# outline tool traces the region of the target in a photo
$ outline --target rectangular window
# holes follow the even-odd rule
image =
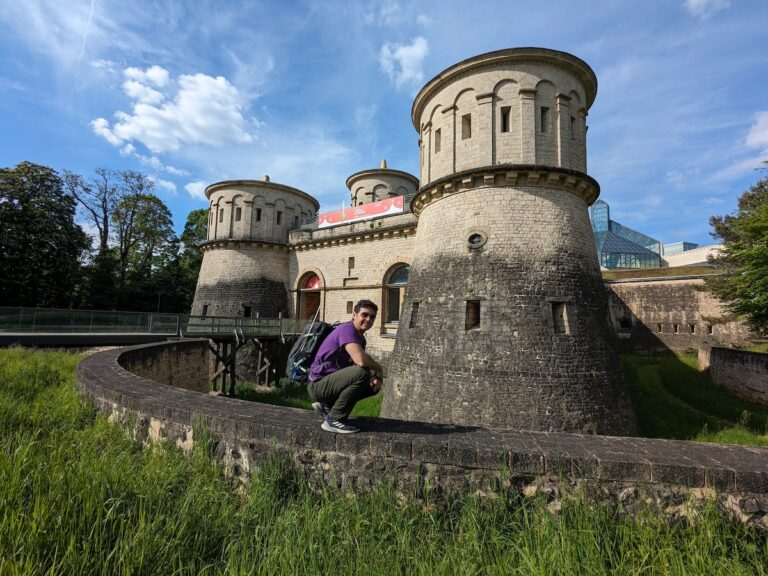
[[[277,225],[281,225],[282,223],[282,211],[277,211],[276,214],[276,223]]]
[[[202,316],[207,316],[209,304],[204,304],[202,310]]]
[[[417,324],[418,318],[419,302],[412,302],[412,309],[409,324],[409,328],[414,328]]]
[[[219,222],[221,223],[223,222],[224,214],[224,210],[225,209],[221,208],[219,210]]]
[[[252,306],[250,305],[243,305],[243,317],[248,318],[252,317]]]
[[[294,216],[294,228],[298,227],[299,225],[299,216]]]
[[[468,331],[474,329],[478,329],[480,326],[480,300],[468,300],[466,303],[465,330]]]
[[[708,324],[706,327],[707,333],[708,335],[712,335],[713,333],[713,326]]]
[[[691,334],[695,334],[695,324],[689,324],[689,331]]]
[[[510,131],[510,107],[501,107],[501,132],[505,133]]]
[[[661,333],[662,331],[662,324],[658,323],[656,325],[656,332]]]
[[[673,331],[675,334],[679,334],[679,324],[673,324]]]
[[[352,314],[354,310],[354,308],[353,301],[347,301],[346,306],[346,310],[348,314]]]
[[[437,129],[434,134],[434,143],[435,153],[436,153],[440,152],[441,148],[441,129]]]
[[[255,219],[258,223],[259,222],[261,221],[262,213],[262,209],[260,208],[256,208],[256,215]]]
[[[551,302],[552,312],[553,326],[555,334],[563,334],[568,335],[570,332],[568,309],[568,305],[566,303],[558,302]]]
[[[541,106],[540,111],[540,132],[545,133],[550,131],[550,108]]]
[[[466,139],[471,138],[472,133],[471,118],[471,114],[466,114],[462,116],[462,139]]]
[[[240,207],[236,207],[235,216],[235,221],[240,221],[242,216],[242,208]]]

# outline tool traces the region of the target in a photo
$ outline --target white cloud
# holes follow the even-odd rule
[[[675,188],[682,189],[685,181],[684,175],[678,171],[668,171],[665,176],[666,181],[675,187]]]
[[[127,79],[135,81],[142,84],[151,84],[160,88],[166,86],[169,80],[169,74],[167,70],[157,65],[154,65],[143,71],[140,69],[134,67],[130,67],[124,70],[123,74]]]
[[[163,94],[146,85],[134,80],[126,80],[122,85],[123,91],[131,98],[139,102],[150,104],[158,104],[162,102],[164,98]]]
[[[206,183],[200,181],[193,182],[187,183],[184,187],[191,197],[195,198],[200,200],[207,201],[205,194]]]
[[[730,7],[730,0],[685,0],[684,4],[686,9],[695,17],[702,19],[708,18],[715,13]]]
[[[157,178],[158,177],[150,176],[149,179],[154,182],[156,187],[172,195],[176,195],[177,189],[176,184],[170,181]]]
[[[101,136],[114,146],[121,146],[123,143],[122,139],[113,134],[113,133],[109,126],[109,122],[103,118],[97,118],[90,123],[93,130],[97,135]],[[133,146],[130,146],[132,151]]]
[[[422,67],[424,59],[428,53],[428,41],[419,35],[408,45],[386,43],[381,49],[379,55],[379,62],[381,67],[398,88],[406,84],[417,85],[421,83],[423,79]]]
[[[91,61],[90,64],[91,67],[99,70],[103,70],[110,73],[115,73],[117,69],[117,64],[111,60],[105,59],[96,59],[98,60]]]
[[[244,144],[252,142],[253,138],[247,130],[248,123],[243,115],[245,100],[234,86],[221,76],[215,78],[201,73],[179,76],[174,82],[170,82],[167,71],[156,65],[144,71],[133,68],[126,69],[124,73],[128,79],[123,85],[123,90],[134,101],[131,114],[118,110],[114,115],[117,120],[113,126],[104,118],[97,118],[91,122],[92,130],[115,146],[123,146],[128,143],[138,142],[154,153],[177,151],[183,146],[206,145]],[[148,84],[165,90],[163,92],[153,89]]]
[[[768,111],[761,111],[756,114],[755,118],[755,122],[751,127],[747,135],[745,142],[746,146],[750,148],[768,151]]]
[[[724,200],[714,197],[710,197],[703,200],[702,199],[702,203],[706,205],[714,205],[723,204]]]
[[[403,17],[403,10],[399,3],[393,0],[383,0],[372,3],[368,11],[364,16],[363,19],[366,24],[391,25],[399,23]]]

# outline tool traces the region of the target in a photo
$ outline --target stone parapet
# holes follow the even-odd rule
[[[724,387],[738,396],[759,404],[768,405],[768,354],[717,347],[712,347],[709,353],[708,365],[710,378],[714,383]]]
[[[413,235],[416,231],[417,219],[411,212],[398,215],[389,216],[325,228],[312,230],[303,230],[291,232],[289,239],[289,250],[304,250],[325,247],[331,245],[383,239],[396,235],[408,234]]]
[[[509,489],[526,494],[542,491],[557,499],[582,489],[590,498],[619,502],[628,510],[637,502],[651,502],[667,513],[685,513],[694,504],[712,500],[736,520],[768,530],[768,449],[664,440],[505,430],[367,418],[356,419],[364,431],[355,435],[335,435],[321,431],[316,417],[311,411],[273,406],[204,394],[180,388],[184,377],[174,378],[174,386],[165,385],[130,372],[124,366],[150,363],[152,355],[183,354],[201,347],[200,342],[190,341],[104,351],[83,360],[77,370],[77,385],[108,418],[128,424],[140,440],[166,439],[188,450],[203,427],[216,444],[215,456],[236,475],[247,476],[273,454],[287,456],[316,485],[333,485],[349,491],[365,491],[378,485],[393,484],[401,492],[416,495],[428,485],[437,493],[458,494],[472,491],[491,495]]]

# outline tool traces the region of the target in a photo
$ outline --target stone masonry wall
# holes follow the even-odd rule
[[[722,386],[739,396],[759,404],[768,405],[768,354],[751,352],[717,347],[712,347],[709,358],[709,376],[714,383]]]
[[[454,495],[470,492],[491,495],[507,490],[525,495],[544,493],[553,504],[573,493],[586,493],[590,499],[618,503],[630,513],[639,503],[650,503],[667,515],[687,514],[698,505],[712,501],[735,520],[768,530],[768,449],[677,441],[490,429],[364,418],[355,420],[364,430],[356,435],[339,435],[322,432],[314,412],[212,396],[162,384],[126,371],[126,357],[144,357],[144,363],[167,347],[198,349],[201,344],[190,341],[100,352],[82,361],[77,369],[77,386],[109,420],[124,423],[138,440],[166,440],[190,451],[195,437],[204,428],[214,442],[216,458],[235,475],[247,477],[273,454],[287,458],[316,486],[336,486],[346,491],[368,491],[380,485],[393,484],[404,496],[419,497],[428,486],[436,494]],[[178,385],[185,378],[173,378]]]
[[[712,295],[701,290],[704,284],[703,278],[690,278],[632,281],[606,281],[612,321],[620,336],[621,348],[629,350],[681,350],[698,347],[703,344],[740,344],[750,341],[753,336],[745,325],[728,319],[719,301]]]
[[[126,371],[146,379],[178,388],[195,392],[205,393],[209,392],[209,373],[208,340],[190,340],[168,343],[154,347],[134,347],[119,356],[119,363]]]
[[[586,121],[587,95],[581,82],[565,68],[531,60],[527,62],[495,63],[470,70],[456,76],[448,86],[442,86],[433,94],[429,94],[429,85],[425,88],[427,96],[419,102],[421,113],[416,128],[420,135],[421,164],[420,179],[422,186],[459,171],[498,164],[545,164],[586,172]],[[509,108],[509,128],[502,132],[502,109]],[[471,125],[467,136],[465,115]],[[449,77],[450,70],[442,74]]]
[[[534,430],[631,434],[634,422],[609,326],[607,305],[585,201],[572,192],[556,188],[493,185],[446,195],[423,208],[414,245],[410,284],[406,292],[404,310],[390,367],[391,385],[386,391],[381,413],[387,417],[456,424],[478,424]],[[466,327],[471,302],[479,312],[476,326]],[[475,249],[469,246],[468,238],[483,234],[487,241]],[[557,324],[556,313],[560,310],[564,325]]]
[[[288,254],[286,248],[278,245],[249,242],[227,242],[220,245],[212,244],[205,249],[192,309],[192,315],[203,315],[204,306],[208,305],[207,316],[243,316],[244,305],[251,305],[253,317],[258,313],[262,316],[276,318],[280,312],[285,314],[289,311],[288,292]]]
[[[321,300],[321,319],[327,322],[347,321],[352,317],[347,308],[363,298],[370,299],[379,305],[379,315],[375,325],[366,335],[368,351],[378,359],[386,360],[394,346],[394,334],[385,329],[386,308],[384,284],[390,271],[399,264],[410,264],[415,234],[415,217],[411,214],[356,223],[346,226],[334,227],[332,236],[326,229],[292,235],[292,249],[289,255],[289,262],[291,282],[291,315],[296,316],[297,296],[301,281],[305,274],[312,272],[318,275],[322,281]],[[350,258],[354,258],[354,268],[349,268]]]
[[[385,169],[365,171],[352,176],[347,181],[347,185],[350,189],[351,206],[356,206],[382,200],[389,197],[414,193],[418,186],[418,182],[409,174]]]
[[[266,181],[227,181],[214,184],[208,188],[209,206],[208,240],[253,240],[283,243],[287,241],[289,231],[298,227],[305,219],[313,217],[319,206],[315,199],[297,189]]]

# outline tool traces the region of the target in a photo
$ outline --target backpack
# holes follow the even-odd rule
[[[325,339],[338,324],[338,322],[332,325],[322,321],[312,321],[304,327],[301,334],[291,349],[288,357],[286,369],[286,376],[295,382],[305,385],[308,381],[310,369],[316,355],[322,343]]]

